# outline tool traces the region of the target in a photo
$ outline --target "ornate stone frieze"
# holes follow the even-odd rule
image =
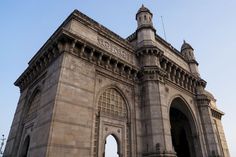
[[[138,72],[138,68],[133,66],[133,65],[122,61],[120,58],[124,58],[129,59],[128,55],[125,51],[118,48],[113,45],[107,41],[100,38],[99,37],[98,41],[105,50],[112,50],[112,53],[109,53],[100,48],[93,44],[87,42],[82,39],[77,38],[79,37],[74,37],[68,36],[68,38],[74,38],[69,45],[74,49],[68,52],[76,55],[81,58],[86,60],[96,65],[112,72],[120,75],[132,80],[135,80]]]
[[[98,43],[97,44],[101,47],[105,49],[116,56],[123,59],[129,61],[127,62],[133,63],[133,60],[127,51],[126,51],[121,48],[120,48],[111,42],[103,38],[98,36],[97,39]]]

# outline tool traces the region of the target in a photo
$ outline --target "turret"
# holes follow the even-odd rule
[[[140,9],[138,11],[136,15],[137,25],[137,31],[136,31],[138,38],[138,47],[140,47],[146,45],[153,45],[153,41],[155,41],[155,33],[156,31],[153,26],[152,18],[153,16],[149,9],[148,9],[142,5]]]
[[[192,73],[197,76],[200,76],[198,68],[198,63],[195,58],[194,54],[194,50],[190,44],[189,44],[184,40],[183,44],[181,48],[181,53],[184,58],[185,58],[189,65],[191,73]]]
[[[138,28],[145,27],[153,27],[152,18],[153,16],[149,9],[148,9],[142,5],[142,6],[138,11],[136,15],[137,25],[138,23]]]

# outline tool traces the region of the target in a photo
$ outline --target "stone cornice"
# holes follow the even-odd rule
[[[152,25],[148,24],[143,24],[137,28],[136,33],[137,35],[137,32],[142,30],[143,29],[149,29],[153,30],[153,31],[156,35],[156,30]]]
[[[48,42],[49,45],[50,43],[50,46],[46,46],[42,49],[40,51],[40,55],[38,52],[37,57],[36,57],[32,60],[27,68],[14,83],[15,85],[20,87],[21,91],[25,89],[26,86],[38,77],[39,77],[42,72],[59,56],[62,51],[60,47],[60,45],[61,43],[55,39],[54,39],[55,41]]]
[[[223,112],[215,108],[211,108],[211,112],[213,117],[218,119],[221,120],[221,119],[224,114]]]
[[[137,36],[136,31],[130,35],[125,39],[130,42],[131,42],[136,39],[137,39]]]

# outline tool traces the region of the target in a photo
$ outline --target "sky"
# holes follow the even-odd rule
[[[236,157],[236,127],[235,123],[236,119],[235,113],[236,107],[234,103],[236,84],[236,64],[235,60],[236,56],[236,45],[235,41],[236,37],[236,1],[230,0],[225,1],[215,0],[199,0],[195,1],[185,0],[115,0],[49,0],[26,0],[22,1],[12,0],[0,0],[0,69],[1,73],[0,82],[1,89],[0,94],[0,134],[8,135],[20,93],[18,88],[13,85],[14,82],[26,68],[28,62],[52,34],[73,10],[77,9],[114,32],[125,38],[134,32],[137,27],[135,19],[135,14],[142,4],[149,8],[153,14],[153,21],[158,35],[164,38],[164,33],[161,20],[162,15],[166,34],[166,40],[179,50],[184,40],[191,44],[195,51],[196,58],[199,63],[199,68],[202,78],[207,81],[207,90],[213,93],[217,101],[217,107],[225,113],[222,120],[231,155]]]

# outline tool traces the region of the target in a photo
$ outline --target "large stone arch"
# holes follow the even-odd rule
[[[34,124],[37,118],[37,111],[40,103],[41,97],[41,85],[39,85],[34,88],[30,89],[27,94],[27,98],[24,104],[22,113],[22,117],[20,122],[21,124],[19,128],[18,134],[17,136],[22,140],[17,141],[16,144],[17,152],[17,156],[19,156],[20,157],[22,153],[22,149],[25,144],[24,144],[26,137],[31,139],[32,137],[32,132],[34,129]],[[39,100],[36,100],[40,102],[36,103],[35,101],[37,98]]]
[[[195,131],[197,131],[194,133],[199,134],[200,129],[199,126],[200,125],[198,121],[197,120],[196,116],[197,116],[194,111],[194,108],[190,107],[192,106],[188,104],[190,103],[182,96],[183,95],[177,94],[175,95],[174,95],[169,99],[168,104],[168,114],[170,114],[170,109],[174,100],[178,99],[182,101],[184,105],[184,106],[181,107],[183,108],[180,108],[181,111],[185,113],[187,113],[187,115],[185,115],[195,123],[191,123],[192,127],[196,127]],[[179,107],[181,106],[177,106],[175,107]]]
[[[105,149],[104,144],[105,141],[107,136],[112,135],[115,137],[119,144],[119,155],[123,157],[125,157],[129,156],[130,146],[131,146],[130,141],[130,135],[131,129],[129,124],[131,119],[130,112],[130,108],[127,100],[125,95],[124,94],[121,89],[120,89],[116,86],[107,86],[101,89],[98,94],[96,100],[96,109],[97,113],[95,121],[95,137],[94,135],[95,141],[95,149],[94,151],[98,153],[93,156],[102,157],[103,157]]]
[[[182,96],[178,95],[173,97],[170,102],[168,110],[171,130],[172,142],[174,148],[177,154],[177,156],[184,157],[201,157],[202,155],[202,151],[200,141],[199,130],[199,126],[195,117],[194,113],[192,109],[188,103]]]
[[[41,99],[41,95],[42,91],[41,89],[41,85],[39,85],[34,88],[29,90],[27,94],[28,95],[26,101],[24,105],[24,110],[23,108],[24,112],[23,110],[24,119],[28,118],[29,115],[28,115],[32,106],[34,105],[35,98],[38,96],[39,100]],[[37,110],[38,109],[34,110],[37,111]]]
[[[27,104],[26,111],[25,115],[28,116],[32,114],[36,113],[40,103],[41,91],[38,87],[37,89],[35,89],[31,95],[28,103]]]
[[[127,119],[130,123],[131,117],[131,108],[130,103],[127,98],[127,97],[124,93],[122,89],[115,84],[110,84],[112,85],[108,85],[101,88],[96,95],[95,102],[96,110],[97,114],[99,112],[98,107],[98,102],[101,95],[108,89],[113,89],[115,90],[120,94],[124,101],[126,105],[127,113]]]

